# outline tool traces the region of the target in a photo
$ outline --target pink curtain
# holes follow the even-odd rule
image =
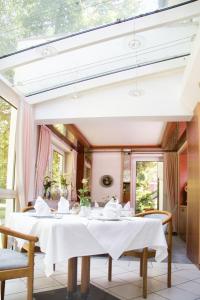
[[[43,182],[46,170],[48,163],[50,151],[51,139],[51,132],[46,126],[42,125],[40,128],[39,139],[38,149],[37,158],[36,168],[35,183],[36,188],[35,189],[35,193],[36,197],[38,196],[42,196],[43,194]]]
[[[171,212],[173,216],[173,227],[174,231],[177,231],[177,218],[178,198],[178,160],[177,153],[175,152],[169,152],[164,154],[164,196],[165,202],[164,209],[165,209]]]
[[[28,204],[28,202],[33,200],[33,195],[32,193],[34,184],[33,175],[34,148],[34,139],[35,135],[34,128],[34,122],[32,106],[25,102],[26,101],[21,100],[19,109],[18,110],[17,126],[16,143],[16,184],[19,202],[19,208],[21,208]]]
[[[30,105],[26,103],[24,107],[24,130],[23,137],[24,159],[24,188],[25,198],[26,204],[27,204],[29,200],[31,201],[32,199],[29,199],[30,182],[31,170],[31,163],[30,165],[32,155],[33,139],[33,135],[32,137],[33,130],[31,124],[33,124],[32,108],[30,108]]]

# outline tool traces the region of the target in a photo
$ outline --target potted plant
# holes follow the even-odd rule
[[[81,206],[80,215],[83,216],[88,216],[88,215],[90,211],[90,206],[91,202],[90,191],[88,181],[88,179],[83,178],[82,181],[82,188],[78,190],[78,197],[80,200],[80,208]]]
[[[51,197],[51,190],[52,186],[56,183],[56,181],[51,179],[49,176],[45,176],[43,182],[44,192],[43,196],[45,197],[43,198],[50,199]]]
[[[70,174],[65,174],[65,173],[60,176],[61,191],[61,195],[67,199],[68,199],[69,195],[70,191],[71,192],[69,188],[71,184],[71,178]]]

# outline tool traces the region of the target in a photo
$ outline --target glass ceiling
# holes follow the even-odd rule
[[[154,11],[185,2],[187,0],[56,0],[52,1],[46,0],[0,0],[0,57],[4,57],[13,53],[27,48],[72,34],[91,29],[95,27],[102,26],[114,22],[118,22],[125,19]]]
[[[133,32],[116,38],[64,52],[59,53],[59,49],[56,49],[56,44],[52,43],[42,49],[36,47],[33,51],[47,51],[47,55],[41,52],[42,59],[20,65],[14,68],[9,68],[0,73],[6,78],[20,91],[27,96],[42,93],[46,91],[88,80],[132,69],[137,69],[138,67],[181,57],[185,57],[190,54],[192,45],[199,25],[198,18],[184,20],[134,34],[134,20],[132,26]],[[114,22],[118,19],[122,20],[129,17],[138,15],[182,3],[187,1],[173,0],[57,0],[53,1],[45,0],[27,0],[25,5],[23,0],[0,0],[0,32],[1,36],[0,53],[5,56],[14,51],[26,49],[34,45],[39,45],[45,42],[73,33]],[[98,37],[98,29],[96,33]],[[69,40],[65,40],[66,44]]]

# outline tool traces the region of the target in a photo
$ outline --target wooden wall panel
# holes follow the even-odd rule
[[[77,166],[76,183],[76,187],[78,193],[78,189],[82,188],[82,180],[84,177],[84,146],[80,143],[78,142],[77,146],[78,150],[77,155]]]
[[[199,228],[200,224],[200,106],[199,103],[196,109],[194,116],[191,122],[188,122],[187,128],[188,150],[188,209],[187,232],[187,255],[196,265],[200,265],[200,232]]]

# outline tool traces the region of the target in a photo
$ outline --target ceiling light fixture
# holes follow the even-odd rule
[[[129,96],[134,97],[142,97],[140,96],[144,95],[144,90],[137,88],[130,90],[128,93]]]
[[[45,47],[39,48],[39,52],[42,57],[48,57],[56,55],[58,52],[56,48],[51,46],[47,46]]]
[[[135,39],[135,38],[131,40],[128,42],[128,44],[129,48],[133,50],[138,49],[141,45],[141,41],[139,39]]]

